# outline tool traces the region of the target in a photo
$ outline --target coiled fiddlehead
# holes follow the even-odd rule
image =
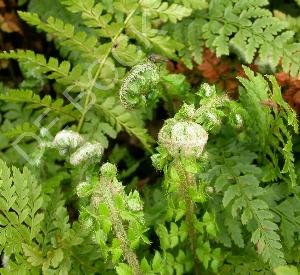
[[[200,124],[193,122],[182,121],[178,121],[175,119],[168,119],[165,124],[160,131],[158,136],[159,142],[162,146],[166,148],[170,155],[174,157],[178,157],[181,155],[185,157],[190,157],[199,158],[201,154],[208,139],[208,134]]]
[[[133,67],[124,80],[121,87],[119,92],[121,103],[127,108],[134,108],[143,107],[146,105],[151,105],[155,100],[157,96],[157,86],[159,82],[160,78],[159,71],[156,65],[153,62],[147,61],[145,63],[139,64]]]

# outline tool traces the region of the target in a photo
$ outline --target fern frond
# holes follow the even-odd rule
[[[263,7],[269,3],[268,1],[244,0],[240,1],[230,0],[215,0],[210,2],[209,9],[207,17],[208,21],[203,27],[203,36],[206,41],[206,45],[216,51],[217,56],[228,55],[231,47],[235,51],[248,63],[252,62],[257,51],[258,52],[262,62],[276,66],[281,60],[284,71],[290,73],[294,76],[299,76],[300,54],[300,44],[291,41],[294,35],[292,31],[286,30],[286,23],[272,16],[271,12]]]
[[[205,42],[202,37],[203,33],[202,32],[202,28],[206,21],[201,18],[197,18],[193,19],[186,19],[180,22],[175,25],[168,25],[168,29],[172,34],[172,38],[188,46],[179,49],[179,56],[181,56],[184,63],[191,70],[193,66],[193,60],[198,64],[202,64],[202,59],[203,49]]]
[[[247,111],[249,116],[246,123],[250,123],[252,125],[248,134],[261,145],[256,149],[266,156],[267,154],[270,158],[274,167],[278,167],[279,164],[278,159],[279,152],[283,157],[285,163],[281,173],[288,173],[290,180],[290,186],[293,188],[296,184],[296,176],[294,164],[294,158],[292,152],[292,132],[298,132],[298,124],[295,112],[291,108],[283,99],[281,93],[279,86],[275,79],[272,75],[268,78],[272,85],[271,89],[269,84],[263,76],[259,74],[255,75],[249,68],[243,67],[248,79],[238,77],[239,80],[246,89],[241,89],[240,98],[242,105]]]
[[[147,130],[143,128],[143,122],[139,117],[138,113],[133,112],[129,112],[121,105],[119,103],[114,97],[108,97],[104,102],[100,104],[96,104],[96,107],[101,111],[105,118],[116,130],[118,132],[123,129],[130,135],[137,137],[149,152],[153,152],[150,145],[154,140],[147,134]]]
[[[177,2],[181,3],[186,7],[194,9],[200,9],[198,10],[204,9],[208,7],[208,4],[206,0],[178,0],[174,2],[178,3]]]
[[[142,0],[141,3],[141,10],[148,15],[149,15],[153,18],[158,17],[162,20],[165,21],[170,20],[170,22],[175,23],[190,15],[192,11],[192,9],[174,3],[169,5],[167,2],[161,2],[161,0]]]
[[[274,215],[270,212],[268,206],[264,201],[260,200],[253,200],[250,204],[250,208],[252,212],[251,216],[255,216],[255,219],[259,227],[252,233],[251,241],[257,246],[257,252],[262,255],[263,260],[270,262],[271,267],[275,267],[286,264],[282,250],[282,246],[279,235],[276,231],[278,230],[278,226],[274,223],[273,219]]]
[[[0,233],[1,238],[0,247],[2,251],[4,251],[7,256],[14,255],[18,256],[19,253],[22,253],[22,243],[31,243],[34,239],[39,240],[39,232],[41,229],[41,222],[43,221],[44,215],[41,211],[42,210],[43,200],[41,194],[41,187],[26,167],[21,173],[15,166],[11,169],[0,159],[0,188],[1,192],[0,199],[0,208],[1,212],[0,216],[2,229]],[[19,260],[17,256],[15,260]]]
[[[212,178],[217,192],[223,194],[222,204],[225,209],[225,223],[234,242],[240,246],[243,242],[237,221],[242,225],[247,225],[247,229],[251,232],[251,242],[255,244],[257,253],[261,254],[262,258],[265,262],[269,262],[272,267],[274,267],[285,263],[282,247],[278,231],[278,226],[275,222],[274,215],[268,204],[263,199],[266,191],[260,185],[260,179],[262,172],[257,166],[251,163],[258,157],[242,148],[236,149],[231,146],[237,146],[237,144],[230,144],[224,147],[222,153],[215,151],[220,157],[215,159],[219,159],[216,163],[212,163],[212,167],[208,174],[208,178]],[[230,211],[232,217],[227,218],[226,213]],[[232,219],[235,219],[235,223],[231,223]]]
[[[82,69],[80,65],[76,65],[71,70],[71,65],[69,61],[64,61],[59,64],[59,62],[56,58],[50,57],[48,61],[46,59],[43,55],[34,53],[33,51],[27,50],[18,50],[16,51],[4,52],[0,53],[0,59],[14,59],[26,64],[28,69],[33,68],[38,71],[42,73],[49,74],[46,76],[50,79],[55,79],[56,81],[65,85],[74,85],[78,88],[71,90],[75,92],[81,89],[84,90],[88,83],[88,78],[86,74],[82,74]]]
[[[177,50],[184,48],[184,44],[177,41],[165,33],[160,35],[157,29],[152,28],[151,23],[151,19],[147,17],[143,18],[138,16],[131,18],[128,23],[126,27],[126,32],[130,38],[135,39],[147,49],[150,49],[155,52],[161,53],[166,56],[172,59],[176,60],[177,58],[176,54],[175,54]]]
[[[70,24],[66,24],[60,19],[52,17],[48,18],[46,23],[42,22],[38,14],[26,12],[19,11],[20,17],[29,24],[36,27],[37,29],[53,35],[57,39],[59,40],[61,46],[69,47],[70,51],[76,51],[82,53],[82,57],[93,60],[97,60],[101,59],[101,55],[97,52],[97,46],[98,42],[96,37],[89,35],[83,31],[76,32],[74,26]]]
[[[80,1],[74,0],[61,0],[62,4],[66,6],[68,10],[74,13],[81,13],[81,16],[85,25],[89,27],[96,28],[106,28],[110,22],[112,18],[111,14],[105,13],[107,14],[102,14],[104,9],[103,5],[101,3],[97,3],[96,4],[94,0],[78,0]]]
[[[17,137],[24,133],[32,133],[34,134],[38,132],[38,127],[27,122],[26,122],[22,124],[18,124],[14,127],[6,131],[4,135],[10,139],[16,138]]]
[[[63,102],[64,103],[62,99],[58,99],[54,101],[52,99],[50,96],[46,96],[42,98],[32,92],[33,91],[27,90],[9,90],[4,94],[0,94],[0,100],[18,102],[29,103],[27,106],[30,108],[36,109],[41,107],[50,109],[51,110],[57,113],[60,113],[68,116],[73,120],[79,119],[78,118],[79,113],[78,110],[74,110],[74,106],[73,104],[63,105]]]
[[[108,138],[108,137],[114,139],[115,139],[117,135],[117,131],[109,124],[105,122],[99,122],[99,116],[100,115],[95,112],[89,112],[86,116],[86,121],[83,126],[82,129],[82,133],[88,136],[89,140],[95,140],[99,142],[103,145],[104,148],[108,148],[109,143]]]

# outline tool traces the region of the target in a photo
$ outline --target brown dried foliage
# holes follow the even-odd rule
[[[181,62],[176,64],[169,61],[168,68],[171,72],[184,74],[192,85],[197,86],[204,81],[216,85],[224,90],[233,98],[237,98],[238,94],[237,90],[239,83],[236,77],[239,76],[246,77],[242,68],[242,64],[229,57],[217,57],[215,53],[205,48],[203,52],[203,62],[199,64],[194,63],[194,68],[190,70]],[[275,74],[277,80],[282,89],[283,97],[298,114],[300,117],[300,80],[290,76],[286,73],[280,72]],[[254,64],[247,65],[254,71],[258,71],[258,66]]]

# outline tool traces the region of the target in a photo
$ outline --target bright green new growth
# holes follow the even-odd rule
[[[82,197],[91,196],[90,204],[84,205],[81,212],[82,222],[85,227],[91,232],[93,232],[96,243],[100,246],[101,252],[104,256],[107,262],[109,254],[111,254],[113,263],[116,267],[117,274],[123,274],[121,270],[129,268],[131,274],[137,275],[142,273],[138,257],[134,251],[142,242],[149,243],[149,241],[144,234],[147,230],[144,224],[143,215],[143,208],[138,194],[136,191],[126,196],[123,185],[116,179],[117,170],[116,166],[110,163],[104,163],[100,169],[100,178],[94,182],[80,184],[77,189],[77,194]],[[122,263],[122,258],[126,261],[128,265]],[[110,241],[112,239],[111,248]]]

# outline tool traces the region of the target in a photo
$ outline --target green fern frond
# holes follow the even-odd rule
[[[104,9],[103,4],[99,3],[95,3],[95,1],[93,0],[78,0],[80,1],[72,0],[61,0],[62,4],[66,6],[68,10],[74,13],[80,13],[84,23],[87,27],[98,28],[103,28],[107,27],[110,22],[112,18],[111,14],[107,13],[106,14],[102,14]]]
[[[268,206],[264,201],[260,200],[253,200],[250,204],[252,215],[254,216],[257,223],[258,227],[252,234],[251,240],[257,247],[257,252],[262,255],[263,260],[269,262],[272,267],[275,267],[286,264],[282,250],[282,246],[279,234],[275,231],[278,231],[278,226],[274,223],[273,219],[274,215],[270,212]]]
[[[260,178],[263,172],[257,166],[251,163],[256,159],[256,156],[248,151],[243,151],[242,148],[235,149],[229,143],[226,147],[222,146],[224,152],[218,153],[215,151],[220,157],[216,163],[212,163],[212,167],[208,174],[208,178],[212,178],[217,192],[223,194],[222,204],[225,209],[225,213],[231,212],[231,217],[228,218],[225,214],[225,223],[232,239],[237,245],[242,246],[245,239],[241,235],[238,222],[242,225],[247,225],[247,229],[251,232],[251,242],[255,244],[257,253],[260,254],[265,262],[269,262],[272,267],[285,264],[284,256],[279,234],[278,226],[275,222],[274,215],[268,204],[263,200],[265,193],[265,189],[260,186]],[[224,155],[228,156],[224,159]],[[232,219],[236,221],[232,223]]]
[[[185,7],[174,3],[169,5],[167,2],[161,2],[161,0],[142,0],[141,3],[141,10],[148,15],[149,15],[153,18],[158,17],[162,20],[165,21],[170,20],[170,22],[175,23],[190,15],[192,11],[192,9],[188,8]]]
[[[203,49],[205,42],[202,37],[203,33],[202,32],[202,28],[206,21],[201,18],[196,18],[194,19],[187,19],[177,23],[176,25],[168,25],[168,29],[172,34],[172,38],[182,43],[188,47],[183,47],[179,49],[179,56],[182,56],[183,63],[191,70],[193,66],[193,60],[198,64],[202,64],[202,59]]]
[[[244,58],[247,63],[251,63],[257,50],[262,61],[275,67],[282,59],[282,65],[285,72],[289,72],[294,76],[299,75],[300,45],[290,41],[295,33],[286,30],[286,24],[278,19],[272,16],[271,12],[262,7],[268,4],[268,1],[258,1],[254,0],[248,1],[244,0],[240,1],[230,0],[225,1],[219,0],[215,0],[210,2],[208,15],[209,21],[203,28],[207,46],[216,50],[217,56],[228,55],[231,47],[239,53]]]
[[[149,152],[153,152],[152,151],[150,144],[153,143],[153,139],[147,134],[147,130],[143,128],[143,122],[139,117],[138,113],[134,112],[127,112],[125,108],[121,105],[119,103],[114,97],[108,97],[104,102],[100,104],[96,104],[96,106],[102,113],[107,122],[109,122],[116,130],[118,132],[123,129],[130,135],[137,137]]]
[[[35,109],[40,108],[47,108],[57,113],[59,113],[68,116],[73,120],[79,119],[78,118],[79,114],[78,110],[74,110],[74,106],[73,104],[63,105],[63,102],[64,103],[62,99],[58,99],[54,101],[52,99],[50,96],[46,96],[42,98],[32,92],[33,91],[27,90],[9,90],[4,94],[0,94],[0,100],[18,102],[24,103],[28,103],[27,107]]]
[[[1,212],[0,216],[2,228],[0,235],[1,236],[0,249],[8,256],[14,255],[18,257],[14,258],[17,262],[19,253],[22,253],[23,247],[22,248],[23,243],[31,243],[34,239],[39,240],[39,236],[44,215],[42,211],[43,199],[41,195],[41,187],[26,167],[21,173],[15,166],[11,169],[0,159],[0,188],[1,192],[0,199],[0,206]]]
[[[108,138],[110,138],[115,139],[117,135],[117,131],[108,123],[104,122],[99,122],[99,114],[98,114],[94,112],[89,112],[86,116],[86,121],[83,126],[82,129],[82,133],[88,136],[89,140],[95,140],[101,143],[104,147],[104,148],[108,148],[109,142]]]
[[[86,74],[82,74],[82,69],[80,65],[75,66],[71,70],[71,65],[69,61],[64,61],[59,64],[59,62],[56,58],[50,57],[48,61],[46,59],[43,55],[34,53],[33,51],[27,50],[19,50],[15,51],[5,52],[0,53],[0,59],[14,59],[26,64],[28,69],[33,68],[38,71],[42,73],[47,74],[48,79],[55,79],[56,81],[65,85],[75,85],[71,92],[75,92],[81,89],[84,90],[86,87],[88,82],[88,78]]]
[[[296,184],[296,176],[294,164],[294,159],[292,151],[292,132],[298,133],[298,124],[296,114],[287,103],[283,100],[279,86],[276,80],[273,76],[268,77],[271,84],[271,89],[268,82],[260,73],[256,75],[248,68],[244,66],[244,70],[248,78],[248,79],[238,77],[239,80],[246,89],[241,89],[240,98],[242,104],[249,114],[247,121],[252,125],[249,134],[253,139],[257,141],[260,146],[257,150],[270,157],[273,167],[279,167],[278,156],[280,153],[285,162],[283,167],[281,173],[288,173],[290,185],[293,188]]]
[[[13,139],[19,136],[24,133],[30,133],[34,134],[38,132],[38,127],[27,122],[26,122],[22,124],[18,124],[14,127],[6,131],[5,131],[4,135],[10,139]]]
[[[247,63],[252,63],[257,55],[260,63],[269,65],[273,68],[280,64],[285,72],[289,73],[293,76],[298,76],[300,73],[299,69],[300,61],[300,44],[294,41],[294,32],[288,29],[288,25],[285,21],[276,17],[265,7],[269,4],[267,0],[260,1],[252,0],[214,0],[209,2],[208,9],[194,14],[180,22],[176,26],[168,25],[166,27],[172,34],[172,38],[176,38],[177,41],[190,46],[180,50],[179,54],[183,59],[184,63],[190,68],[192,67],[191,58],[193,58],[197,63],[201,63],[200,53],[204,45],[209,48],[215,51],[218,57],[235,52]],[[190,31],[194,30],[194,25],[197,25],[197,34],[196,38]],[[183,33],[178,29],[184,29]]]
[[[200,9],[198,10],[204,9],[208,7],[208,4],[206,0],[177,0],[174,2],[179,3],[183,4],[186,7],[194,9]]]
[[[76,32],[74,26],[70,24],[66,24],[61,20],[53,17],[49,17],[46,23],[42,22],[38,14],[19,11],[19,16],[29,24],[36,27],[36,28],[52,35],[59,40],[61,46],[69,47],[70,51],[77,51],[78,53],[82,53],[82,58],[85,58],[93,60],[97,60],[101,59],[101,55],[97,52],[97,46],[98,42],[96,37],[89,35],[83,31]]]

